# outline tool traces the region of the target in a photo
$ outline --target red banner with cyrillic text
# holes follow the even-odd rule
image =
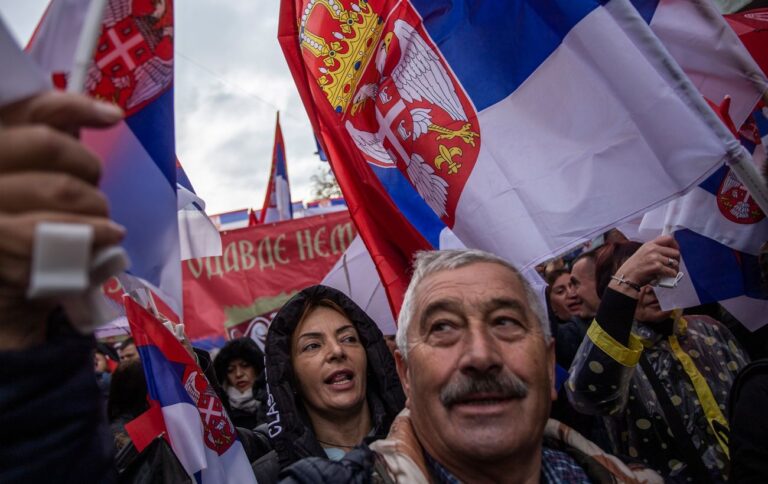
[[[228,328],[247,324],[252,320],[279,309],[288,299],[303,288],[321,282],[357,234],[348,212],[344,211],[272,224],[261,225],[222,233],[222,256],[188,260],[183,263],[184,303],[184,320],[188,337],[193,341],[205,339],[218,339],[224,336]]]

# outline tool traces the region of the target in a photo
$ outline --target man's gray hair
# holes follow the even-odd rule
[[[414,272],[404,297],[403,303],[399,314],[396,338],[397,346],[404,358],[407,359],[408,351],[408,329],[415,315],[415,295],[422,281],[429,275],[442,271],[456,269],[472,264],[485,262],[498,264],[508,269],[517,276],[525,292],[526,301],[532,314],[538,321],[546,341],[551,341],[551,332],[548,318],[543,308],[539,297],[531,285],[514,266],[505,260],[493,254],[478,249],[461,249],[459,250],[447,250],[425,251],[418,252],[414,259]]]

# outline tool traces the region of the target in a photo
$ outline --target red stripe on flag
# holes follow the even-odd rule
[[[296,10],[296,1],[282,0],[278,31],[278,39],[315,132],[321,139],[330,163],[348,205],[351,216],[374,262],[389,299],[390,306],[396,319],[410,278],[411,261],[416,251],[433,249],[428,241],[404,218],[350,138],[337,114],[329,108],[316,110],[315,106],[328,106],[327,100],[319,95],[315,98],[311,87],[318,83],[306,70],[298,40],[298,20],[300,16]]]
[[[145,412],[125,425],[126,431],[133,443],[139,453],[143,451],[157,436],[162,435],[167,440],[167,433],[160,405],[156,402],[150,400],[150,409]]]

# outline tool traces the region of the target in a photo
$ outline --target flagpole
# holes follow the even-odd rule
[[[101,30],[104,12],[108,0],[91,0],[85,16],[83,26],[78,41],[69,78],[67,84],[67,91],[74,93],[83,93],[85,89],[85,82],[88,70],[93,59],[94,52]]]
[[[609,4],[608,10],[615,17],[623,17],[631,27],[626,30],[634,40],[641,44],[650,52],[656,55],[659,62],[674,74],[678,90],[685,92],[684,96],[692,110],[697,113],[719,139],[726,145],[726,162],[744,185],[752,197],[764,213],[768,214],[768,189],[763,178],[752,162],[752,157],[717,116],[677,63],[670,55],[667,50],[645,22],[636,15],[636,11],[629,0],[615,0]]]

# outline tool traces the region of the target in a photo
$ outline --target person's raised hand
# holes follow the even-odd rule
[[[643,287],[661,278],[670,277],[674,278],[678,272],[680,257],[679,246],[672,236],[659,237],[642,245],[638,250],[621,265],[614,276],[625,279],[628,284],[622,284],[614,279],[609,286],[614,289],[636,298],[639,292],[632,285]]]
[[[59,222],[91,225],[94,230],[94,250],[119,243],[124,235],[124,229],[108,219],[108,204],[97,185],[101,170],[100,160],[73,136],[81,127],[107,127],[117,122],[124,116],[120,108],[80,95],[51,91],[0,108],[0,349],[15,349],[40,341],[45,318],[54,302],[26,300],[25,294],[29,281],[35,228],[39,222]]]

